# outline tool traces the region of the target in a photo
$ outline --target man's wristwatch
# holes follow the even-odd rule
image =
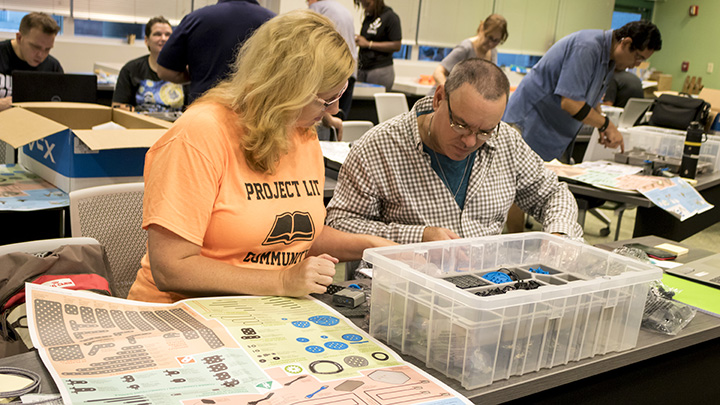
[[[602,126],[598,128],[599,132],[601,133],[606,131],[610,123],[608,116],[604,116],[605,120],[603,125]]]

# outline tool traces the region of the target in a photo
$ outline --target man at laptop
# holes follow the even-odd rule
[[[64,73],[59,61],[48,54],[54,45],[55,36],[61,29],[54,19],[45,13],[32,12],[22,18],[16,38],[0,42],[0,111],[9,108],[12,102],[12,73],[17,70],[28,71],[57,72]]]

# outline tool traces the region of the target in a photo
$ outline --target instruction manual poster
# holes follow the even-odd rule
[[[634,166],[615,163],[607,161],[584,162],[577,165],[566,165],[553,161],[545,164],[546,168],[550,169],[560,177],[591,184],[597,187],[608,187],[617,191],[624,191],[637,192],[645,196],[656,205],[682,221],[713,208],[714,206],[708,203],[701,194],[680,177],[671,178],[634,174],[639,172],[641,168]]]
[[[227,404],[278,405],[295,404],[316,405],[333,403],[358,404],[461,404],[470,402],[432,376],[409,364],[326,305],[312,298],[258,297],[226,297],[191,299],[172,304],[152,304],[106,297],[91,293],[27,284],[27,310],[32,340],[67,403],[160,404]]]

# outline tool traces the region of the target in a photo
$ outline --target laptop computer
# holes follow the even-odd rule
[[[97,100],[97,77],[94,75],[68,74],[53,72],[15,71],[12,76],[13,83],[12,97],[14,102],[51,101],[82,102],[95,103]]]
[[[653,99],[635,98],[629,98],[619,119],[619,123],[618,128],[623,128],[632,127],[638,124],[642,119],[654,101]]]
[[[670,274],[715,287],[720,289],[720,252],[688,263],[681,266],[669,269],[665,269],[666,273]]]

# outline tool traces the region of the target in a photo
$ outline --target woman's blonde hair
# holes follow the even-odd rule
[[[272,174],[280,157],[288,152],[291,126],[298,118],[303,108],[310,103],[315,101],[318,93],[326,92],[343,84],[354,71],[354,61],[346,42],[326,17],[308,10],[296,10],[273,18],[259,27],[240,49],[233,65],[233,71],[229,77],[207,92],[198,102],[210,101],[221,103],[238,113],[245,133],[241,143],[244,155],[250,168],[258,172]],[[316,131],[312,130],[307,133],[314,135]]]

